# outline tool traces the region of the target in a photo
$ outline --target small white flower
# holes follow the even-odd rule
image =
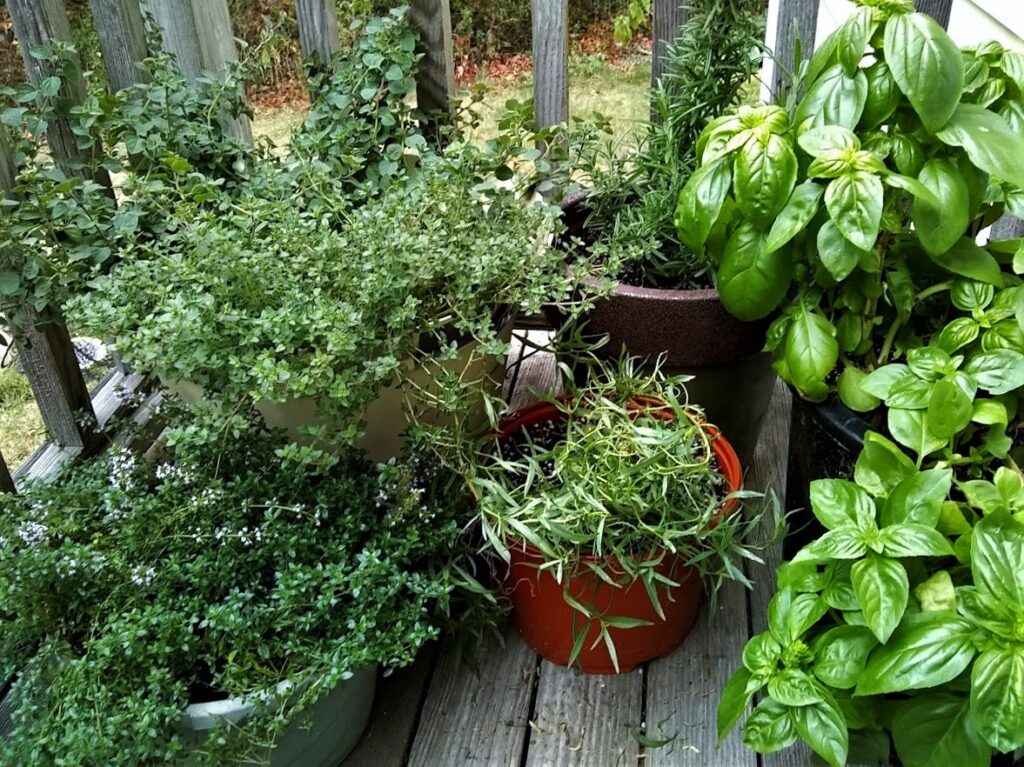
[[[17,530],[17,534],[26,546],[33,546],[45,540],[49,529],[45,525],[32,521],[21,524]]]
[[[130,577],[133,584],[140,587],[151,585],[155,579],[155,569],[152,567],[143,568],[142,566],[135,566]]]

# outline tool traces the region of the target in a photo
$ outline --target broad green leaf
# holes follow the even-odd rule
[[[717,285],[721,301],[730,312],[741,319],[752,320],[763,318],[772,312],[784,298],[789,287],[792,271],[792,262],[782,250],[772,252],[766,251],[764,237],[751,223],[743,223],[733,234],[727,242],[718,274]]]
[[[847,75],[852,76],[856,73],[858,66],[865,55],[869,40],[879,25],[872,9],[867,7],[856,8],[840,28],[837,46],[837,57]]]
[[[839,479],[821,479],[811,482],[809,495],[813,512],[822,524],[829,530],[852,525],[862,529],[874,529],[876,514],[875,503],[866,491],[853,482]]]
[[[881,216],[884,192],[880,179],[875,175],[861,171],[855,171],[840,176],[829,183],[825,193],[825,203],[832,221],[845,238],[862,250],[869,250],[874,247],[878,233]]]
[[[889,173],[882,178],[885,184],[894,188],[902,189],[910,194],[917,200],[922,201],[933,208],[939,208],[939,200],[933,192],[916,178],[895,173]]]
[[[762,677],[770,675],[776,671],[780,661],[783,650],[782,644],[771,633],[765,632],[751,638],[744,647],[742,658],[744,666],[752,675]]]
[[[969,621],[946,613],[923,613],[909,617],[892,635],[888,643],[876,649],[870,657],[856,689],[856,695],[873,695],[939,686],[954,679],[968,667],[976,652],[972,641],[973,627]]]
[[[937,158],[927,161],[917,178],[936,198],[937,206],[916,197],[912,209],[915,232],[923,246],[930,254],[940,255],[948,252],[963,235],[968,226],[969,194],[967,185],[957,168],[948,160]]]
[[[1024,651],[1003,649],[983,652],[975,662],[971,678],[971,713],[973,723],[980,735],[998,751],[1011,752],[1024,745]]]
[[[867,625],[882,644],[886,643],[902,618],[909,600],[909,583],[906,571],[900,562],[869,552],[864,559],[854,564],[851,575],[851,580]]]
[[[997,261],[991,253],[979,246],[970,237],[961,237],[949,250],[941,254],[930,253],[928,254],[935,263],[952,273],[997,286],[1002,286],[1003,280],[1001,269]]]
[[[922,472],[915,472],[897,484],[890,493],[882,509],[881,516],[882,525],[887,526],[902,523],[912,523],[934,528],[938,521],[941,511],[941,506],[949,494],[952,482],[952,471],[948,469],[934,469]]]
[[[814,158],[819,158],[825,151],[843,151],[860,149],[860,142],[856,135],[849,129],[836,125],[823,125],[803,132],[797,139],[798,145],[809,155]]]
[[[878,368],[867,375],[862,383],[864,390],[873,396],[883,400],[888,397],[891,389],[896,383],[907,376],[909,369],[906,365],[891,363]]]
[[[1015,51],[1004,51],[1002,55],[1000,65],[1005,75],[1010,78],[1021,92],[1024,93],[1024,55]]]
[[[788,706],[803,706],[823,700],[822,689],[806,672],[796,669],[788,668],[770,677],[767,687],[769,695],[778,702]]]
[[[943,612],[956,613],[956,591],[951,577],[948,571],[942,570],[935,573],[916,587],[913,592],[921,607],[923,612]]]
[[[979,387],[995,395],[1006,394],[1024,386],[1024,353],[1007,349],[1001,349],[973,355],[963,370],[977,382]]]
[[[733,188],[737,206],[748,219],[761,228],[769,227],[785,205],[794,187],[797,171],[797,161],[790,141],[782,135],[769,134],[762,140],[758,137],[751,138],[735,156]]]
[[[883,552],[887,557],[900,558],[926,556],[952,556],[953,550],[948,540],[932,527],[913,523],[898,523],[884,528],[881,532],[881,538],[883,545]]]
[[[942,128],[950,118],[960,101],[964,86],[964,66],[959,49],[949,36],[931,17],[921,13],[891,16],[885,27],[885,59],[900,89],[907,97],[927,129],[933,133]]]
[[[833,699],[813,704],[791,709],[792,719],[797,732],[801,738],[811,746],[812,750],[833,767],[845,767],[849,746],[849,736],[845,720]]]
[[[1024,604],[1024,562],[1024,525],[1003,514],[993,514],[985,517],[975,525],[971,545],[971,569],[975,586],[984,597],[1000,604],[1019,606]]]
[[[881,403],[880,399],[866,392],[862,385],[867,374],[855,367],[846,366],[840,376],[837,387],[840,400],[848,407],[857,412],[869,412],[877,408]]]
[[[794,562],[811,561],[854,560],[863,557],[867,550],[863,540],[863,533],[850,526],[833,530],[829,530],[802,548],[794,558]]]
[[[977,321],[968,317],[959,317],[950,322],[938,335],[934,337],[930,343],[949,354],[953,353],[976,340],[980,331],[980,327]]]
[[[785,206],[773,223],[765,241],[765,247],[768,252],[774,252],[789,242],[792,238],[805,229],[817,212],[824,187],[810,180],[797,186],[793,191]]]
[[[16,293],[21,285],[21,275],[17,272],[7,271],[5,272],[0,272],[0,294],[7,295],[12,295]]]
[[[760,685],[753,681],[754,677],[748,669],[741,666],[730,678],[723,689],[717,711],[717,728],[719,740],[723,739],[734,727],[746,711],[755,692],[759,689]]]
[[[756,707],[744,726],[743,741],[751,749],[759,753],[773,753],[786,748],[793,744],[798,736],[790,713],[791,709],[769,698],[765,698]]]
[[[931,347],[919,347],[911,349],[907,352],[907,363],[912,372],[922,379],[929,381],[936,381],[945,376],[950,374],[956,369],[950,356],[939,348]]]
[[[696,253],[703,252],[704,245],[728,195],[731,182],[731,164],[723,157],[699,168],[693,173],[681,192],[675,214],[674,222],[681,241]]]
[[[801,131],[824,125],[837,125],[853,130],[857,125],[863,112],[867,96],[867,78],[863,72],[859,71],[853,76],[848,76],[841,65],[837,64],[827,70],[811,84],[807,93],[799,105],[795,117],[795,123]]]
[[[932,391],[931,384],[913,373],[908,373],[898,380],[891,386],[885,399],[886,405],[890,408],[916,409],[926,409]]]
[[[825,684],[838,689],[850,689],[856,686],[858,677],[864,668],[869,654],[877,645],[877,640],[867,627],[843,625],[830,629],[815,640],[812,647],[815,657],[813,673]]]
[[[845,238],[836,226],[831,220],[827,220],[820,227],[817,237],[817,246],[819,258],[835,280],[841,281],[850,275],[867,252]]]
[[[926,413],[925,423],[929,432],[941,438],[950,438],[961,431],[970,423],[973,412],[972,400],[962,388],[948,378],[934,382]]]
[[[790,590],[785,590],[776,593],[770,601],[768,612],[770,633],[781,645],[787,645],[803,636],[827,612],[827,607],[816,594],[799,594]]]
[[[893,721],[892,733],[898,755],[905,767],[989,767],[991,759],[991,748],[980,738],[971,721],[969,700],[946,694],[929,694],[898,703]]]
[[[828,388],[824,381],[837,363],[839,351],[833,326],[823,315],[802,305],[795,313],[785,337],[784,358],[788,369],[790,382],[807,398],[817,401],[823,400],[828,395]]]
[[[991,303],[995,295],[995,289],[993,285],[966,279],[955,279],[950,291],[950,299],[954,306],[966,312],[972,312],[976,309],[983,309]]]
[[[861,127],[868,129],[875,128],[889,118],[897,108],[902,97],[898,86],[886,62],[880,59],[876,61],[865,70],[867,81],[867,97],[861,120]]]
[[[917,410],[908,410],[896,408],[890,408],[888,415],[888,423],[889,431],[898,442],[916,453],[921,459],[939,450],[946,445],[948,440],[937,436],[931,433],[927,426],[925,412]]]
[[[1007,426],[1009,419],[1006,407],[1003,403],[996,400],[980,399],[973,403],[972,421],[985,425],[997,425]]]
[[[948,145],[959,146],[965,150],[972,163],[982,170],[998,178],[1011,183],[1019,189],[1024,189],[1024,163],[1020,163],[1020,157],[1024,156],[1024,137],[1015,134],[1003,118],[991,111],[975,104],[960,104],[944,128],[938,132],[938,138]]]
[[[876,432],[869,431],[865,434],[864,445],[855,465],[854,476],[855,482],[876,497],[887,495],[906,478],[916,473],[916,468],[912,460],[892,442]]]

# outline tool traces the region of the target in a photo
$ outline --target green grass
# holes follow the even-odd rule
[[[12,472],[45,440],[45,428],[27,380],[23,374],[12,368],[0,369],[0,450],[7,465]]]

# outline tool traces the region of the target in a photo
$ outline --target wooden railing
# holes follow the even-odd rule
[[[0,455],[0,490],[12,491],[19,478],[47,476],[58,467],[97,448],[103,441],[96,436],[120,406],[119,391],[137,389],[143,378],[119,371],[90,394],[83,379],[67,328],[58,313],[50,311],[44,317],[24,308],[9,324],[16,329],[19,356],[40,409],[50,440],[12,475]],[[193,79],[205,72],[220,73],[237,55],[226,0],[147,0],[145,7],[161,29],[164,48],[175,56],[182,73]],[[535,115],[541,127],[566,122],[569,116],[568,75],[568,0],[532,0]],[[138,82],[143,75],[136,65],[148,55],[143,13],[139,0],[90,0],[109,86],[116,91]],[[411,16],[419,31],[424,49],[416,93],[421,107],[449,111],[456,95],[449,0],[411,0]],[[63,0],[6,0],[25,62],[28,79],[36,83],[48,76],[47,64],[29,56],[30,46],[72,39]],[[774,39],[781,72],[791,70],[795,41],[799,35],[807,55],[813,48],[819,0],[771,0],[770,18],[776,19]],[[325,63],[340,47],[334,0],[295,0],[302,52]],[[663,75],[668,45],[686,18],[683,0],[654,0],[652,80]],[[56,121],[49,128],[48,141],[56,163],[76,159],[79,151],[67,123]],[[0,135],[0,188],[11,197],[13,181],[11,151]],[[917,0],[917,6],[948,26],[952,0]],[[85,83],[79,80],[64,83],[62,95],[74,102],[84,99]],[[251,141],[251,126],[244,116],[231,125],[235,135]],[[109,190],[111,182],[104,172],[96,180]]]

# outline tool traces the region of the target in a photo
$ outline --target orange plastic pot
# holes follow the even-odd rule
[[[539,551],[525,541],[510,540],[511,559],[504,587],[513,605],[513,621],[528,645],[551,663],[568,666],[577,639],[583,630],[587,632],[574,665],[586,674],[616,674],[616,668],[605,642],[600,640],[600,624],[590,621],[564,599],[566,591],[572,599],[604,616],[636,619],[650,624],[627,628],[608,627],[621,673],[629,672],[641,663],[670,654],[684,641],[696,618],[703,590],[698,572],[675,555],[660,550],[637,556],[656,562],[655,570],[677,584],[674,588],[659,584],[655,587],[665,618],[658,615],[642,581],[624,582],[626,576],[620,563],[613,557],[583,556],[572,572],[564,573],[561,584],[550,569],[540,570],[545,560]],[[506,437],[530,425],[564,419],[565,415],[551,403],[536,403],[515,413],[501,426],[499,438]],[[742,469],[737,455],[726,439],[715,432],[710,443],[731,493],[742,488]],[[635,408],[668,421],[674,418],[672,411],[651,400],[639,400]],[[592,571],[591,566],[600,568],[621,586],[612,586]],[[725,502],[719,516],[735,509],[735,499]]]

